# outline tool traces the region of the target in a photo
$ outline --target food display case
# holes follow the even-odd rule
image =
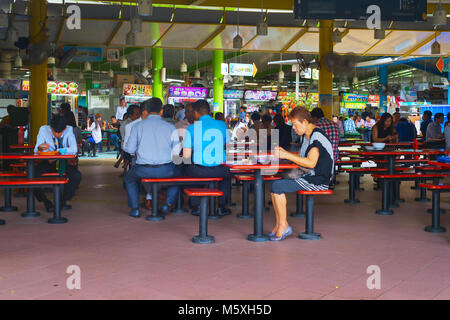
[[[263,108],[267,106],[270,101],[275,101],[277,97],[278,92],[274,91],[256,90],[246,90],[244,94],[244,104],[247,113],[251,113],[257,111],[264,111]]]
[[[243,103],[244,94],[244,90],[224,90],[224,113],[225,117],[230,116],[234,119],[238,118],[239,110]]]
[[[169,87],[168,99],[168,103],[173,105],[177,104],[181,104],[185,105],[190,102],[194,102],[201,99],[206,99],[208,96],[208,89],[203,87]]]
[[[138,105],[142,102],[152,98],[152,85],[134,84],[124,84],[123,89],[123,95],[127,104],[127,106],[129,106],[133,104],[138,104]]]

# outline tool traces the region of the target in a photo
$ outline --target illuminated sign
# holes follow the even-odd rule
[[[124,84],[123,89],[123,95],[128,96],[146,96],[151,97],[152,95],[152,85],[131,84]]]
[[[47,84],[47,93],[52,94],[78,94],[78,84],[74,82],[61,82],[49,81]]]
[[[230,63],[229,66],[229,72],[231,76],[239,76],[250,77],[254,77],[257,71],[255,64],[248,64],[234,63]]]
[[[267,101],[274,100],[275,100],[277,96],[277,92],[275,91],[266,91],[258,90],[256,91],[252,90],[248,90],[246,91],[245,92],[245,100]]]
[[[202,99],[206,98],[208,93],[208,89],[207,88],[197,87],[170,87],[169,90],[169,96],[171,97],[186,98],[191,98]]]

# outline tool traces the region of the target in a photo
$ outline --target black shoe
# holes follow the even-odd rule
[[[44,204],[46,208],[46,211],[49,212],[53,212],[54,210],[54,206],[52,202],[48,200],[44,200]]]
[[[217,210],[217,214],[220,216],[224,216],[229,215],[231,214],[231,210],[227,208],[223,207],[219,207]]]
[[[198,207],[194,207],[191,212],[191,215],[198,216],[200,215],[200,208]]]

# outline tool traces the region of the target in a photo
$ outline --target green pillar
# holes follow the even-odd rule
[[[152,92],[153,97],[155,97],[160,98],[163,102],[163,85],[161,77],[161,70],[163,66],[163,49],[161,48],[152,48],[152,64],[153,84],[152,88],[153,94]]]
[[[224,54],[222,50],[214,50],[213,53],[213,64],[214,86],[214,105],[213,110],[216,112],[224,112],[223,107],[223,76],[221,73],[221,65],[224,61]]]

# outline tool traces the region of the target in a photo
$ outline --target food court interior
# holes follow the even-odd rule
[[[450,299],[450,250],[448,180],[447,120],[450,114],[449,78],[450,26],[446,19],[450,11],[450,1],[399,1],[405,4],[386,19],[383,5],[391,1],[380,1],[383,19],[369,28],[368,16],[344,18],[335,5],[331,11],[301,5],[312,1],[277,0],[136,0],[0,0],[0,190],[0,299],[272,299]],[[283,173],[264,175],[264,168],[256,165],[260,158],[251,159],[254,142],[234,134],[226,155],[232,184],[227,202],[229,213],[215,209],[214,194],[204,195],[209,201],[208,216],[191,213],[188,189],[181,192],[176,207],[166,212],[157,206],[164,204],[168,184],[153,182],[160,192],[140,190],[140,217],[130,217],[124,179],[133,164],[122,162],[118,108],[141,104],[151,98],[160,98],[171,124],[185,120],[186,107],[204,98],[214,118],[224,120],[231,133],[239,126],[250,128],[255,113],[269,118],[269,128],[274,128],[277,113],[293,133],[291,111],[300,105],[311,111],[319,107],[330,124],[340,128],[333,167],[334,177],[328,190],[286,194],[288,220],[294,234],[279,242],[266,235],[276,223],[271,186]],[[78,154],[33,152],[41,126],[49,125],[53,116],[66,111],[72,111],[81,135]],[[390,113],[395,124],[404,121],[414,127],[414,137],[404,140],[378,140],[383,146],[371,145],[369,118],[378,124],[384,113]],[[82,178],[69,205],[56,199],[66,193],[69,161],[76,161]],[[439,143],[429,143],[423,128],[425,111],[430,111],[441,132]],[[33,175],[40,161],[57,161],[57,173],[40,179]],[[81,289],[65,286],[72,265],[81,270]],[[50,207],[33,198],[44,187],[54,206]],[[95,141],[91,123],[103,124],[100,142]],[[344,1],[346,6],[357,6],[358,1]],[[354,130],[347,129],[347,121],[354,123]],[[203,182],[203,187],[211,189],[211,181]],[[332,5],[340,1],[320,1]]]

